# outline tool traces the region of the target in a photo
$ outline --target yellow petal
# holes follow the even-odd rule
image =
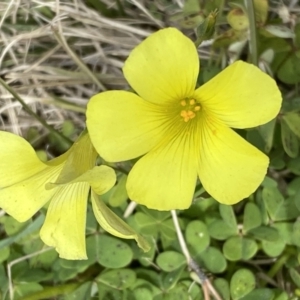
[[[228,67],[212,79],[195,91],[195,98],[199,100],[205,110],[210,114],[212,114],[230,127],[239,128],[248,128],[257,126],[266,123],[275,117],[278,113],[280,109],[282,100],[281,94],[274,80],[269,76],[253,65],[241,61],[237,61]]]
[[[8,132],[0,131],[0,146],[1,150],[0,157],[0,189],[6,187],[30,177],[46,168],[46,165],[39,160],[34,150],[30,144],[26,140],[21,137]]]
[[[71,182],[89,170],[95,165],[97,154],[90,140],[90,137],[85,130],[78,138],[67,152],[68,156],[65,160],[63,168],[58,177],[56,182],[62,183],[66,183]]]
[[[161,145],[144,156],[135,164],[129,174],[127,182],[127,189],[129,198],[152,209],[163,210],[182,209],[186,209],[191,205],[197,176],[193,138],[186,132],[184,132],[175,139]]]
[[[132,51],[125,63],[123,70],[125,77],[133,89],[144,99],[151,102],[159,104],[184,98],[192,93],[195,87],[197,78],[199,71],[199,61],[197,51],[192,41],[175,28],[166,28],[158,31],[147,38]]]
[[[20,222],[24,222],[30,218],[42,207],[49,201],[55,192],[56,191],[49,191],[45,190],[45,183],[48,181],[55,181],[62,167],[49,167],[29,178],[6,188],[0,190],[0,206],[1,208]]]
[[[87,126],[91,140],[98,153],[107,161],[114,162],[128,160],[143,155],[154,147],[162,137],[163,133],[162,125],[165,120],[160,107],[145,101],[133,93],[122,91],[110,91],[96,95],[90,99],[87,109]]]
[[[76,183],[53,189],[56,193],[51,200],[47,213],[46,219],[40,233],[41,238],[46,245],[55,247],[61,258],[70,259],[86,259],[85,233],[86,221],[87,198],[90,187],[88,183]]]
[[[201,126],[201,141],[199,149],[199,154],[198,173],[202,184],[206,191],[218,201],[225,204],[234,204],[247,197],[255,191],[263,180],[266,173],[269,161],[268,157],[246,141],[231,129],[226,126],[219,123],[210,118],[203,118]]]
[[[91,199],[92,197],[92,204],[94,213],[97,220],[102,228],[106,231],[115,236],[126,239],[135,239],[140,247],[146,252],[150,250],[150,247],[148,243],[142,236],[138,234],[127,224],[108,208],[102,200],[92,191]]]
[[[57,181],[54,183],[50,183],[50,182],[46,184],[46,189],[52,189],[59,186],[67,184],[71,184],[81,182],[85,182],[89,183],[95,192],[100,195],[105,193],[110,189],[112,188],[116,181],[116,176],[115,172],[112,168],[105,166],[95,166],[93,169],[89,170],[83,174],[76,178],[70,181]]]

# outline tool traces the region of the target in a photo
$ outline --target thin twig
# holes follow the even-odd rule
[[[107,90],[106,88],[93,73],[69,46],[63,34],[63,32],[60,18],[58,18],[58,32],[54,27],[53,30],[54,35],[58,42],[64,49],[74,61],[87,75],[98,87],[99,89],[103,91]],[[57,10],[56,8],[57,16],[59,16],[59,9],[60,5],[59,1],[56,1],[57,5]]]
[[[137,205],[137,203],[133,201],[131,201],[127,207],[123,215],[124,218],[128,218],[133,212],[135,209]]]
[[[186,244],[185,240],[181,231],[176,212],[175,210],[171,210],[171,214],[173,219],[174,226],[176,230],[180,246],[185,257],[187,261],[189,268],[197,274],[197,277],[201,283],[205,299],[205,300],[209,300],[209,293],[214,296],[215,300],[222,300],[222,299],[217,292],[210,282],[205,274],[201,269],[198,264],[194,261],[190,254]]]
[[[7,264],[8,283],[8,284],[10,299],[13,300],[14,298],[14,293],[12,279],[11,270],[12,266],[27,259],[28,259],[53,249],[53,247],[49,247],[43,249],[19,258],[12,261]]]
[[[253,0],[245,0],[245,5],[248,16],[249,21],[250,35],[249,47],[249,51],[251,55],[251,59],[253,64],[257,66],[258,66],[258,61],[257,44],[256,25],[255,13],[254,8]]]

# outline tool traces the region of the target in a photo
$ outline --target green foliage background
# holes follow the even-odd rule
[[[2,52],[0,75],[20,95],[31,95],[31,87],[39,104],[30,107],[44,117],[49,107],[57,107],[64,118],[47,114],[47,122],[54,123],[59,120],[59,129],[67,137],[74,140],[84,126],[84,112],[88,97],[104,88],[126,88],[126,83],[121,75],[120,67],[131,49],[149,33],[165,26],[177,26],[198,44],[204,41],[200,46],[201,68],[198,83],[203,84],[223,69],[229,60],[241,59],[257,64],[277,81],[283,96],[283,105],[280,113],[276,119],[258,128],[238,131],[245,138],[270,156],[270,169],[260,188],[249,198],[232,207],[219,204],[205,193],[199,182],[195,194],[193,204],[188,210],[179,212],[178,217],[191,255],[205,272],[223,300],[277,300],[298,299],[300,295],[300,164],[299,148],[300,128],[300,97],[299,93],[300,71],[300,7],[297,1],[280,2],[270,1],[233,1],[229,3],[221,0],[201,1],[192,0],[182,1],[161,0],[157,1],[104,1],[88,0],[80,4],[79,17],[65,7],[76,9],[76,3],[71,1],[60,1],[60,8],[66,15],[63,25],[69,28],[80,28],[81,36],[59,35],[56,26],[57,9],[51,4],[39,5],[34,0],[25,5],[9,8],[9,1],[3,2],[1,13],[3,37],[0,41]],[[45,217],[46,207],[30,221],[21,224],[2,212],[0,219],[0,299],[10,299],[9,288],[15,299],[76,299],[80,300],[97,299],[159,300],[164,299],[204,299],[201,285],[187,267],[186,259],[182,253],[170,213],[153,211],[138,205],[136,209],[127,219],[128,223],[147,238],[153,249],[144,254],[136,245],[134,241],[117,239],[104,232],[98,225],[89,206],[86,230],[88,261],[69,261],[58,258],[57,253],[43,245],[39,237],[39,229]],[[47,159],[50,153],[57,156],[69,147],[64,141],[35,124],[30,123],[26,130],[19,130],[34,146],[41,159]],[[103,198],[118,215],[122,216],[127,209],[128,201],[125,187],[126,175],[133,162],[112,166],[118,169],[118,183]],[[103,48],[110,47],[106,58],[115,62],[105,70],[93,64],[93,44],[86,44],[90,31],[86,29],[86,37],[82,38],[83,28],[97,29],[97,16],[102,20],[103,32],[111,31],[111,35],[94,42],[101,43]],[[134,37],[131,44],[127,41],[123,52],[112,53],[118,50],[114,44],[116,25],[124,26],[122,33]],[[10,112],[1,109],[1,130],[10,130]],[[48,35],[34,36],[43,26],[48,26],[49,22],[53,22],[53,27],[49,27]],[[36,77],[34,65],[38,60],[46,77]],[[25,44],[17,48],[19,40],[36,38],[38,42]],[[16,68],[16,60],[25,60],[28,65],[20,69]],[[50,52],[56,47],[63,48],[62,60],[55,51]],[[65,94],[54,85],[62,84],[65,88]],[[9,104],[4,96],[0,103],[2,107]],[[15,47],[7,43],[14,40]],[[54,75],[52,79],[46,78],[50,74]],[[88,14],[82,13],[84,7]],[[90,89],[90,94],[84,89]]]

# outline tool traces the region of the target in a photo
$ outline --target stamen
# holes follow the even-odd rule
[[[196,115],[194,112],[189,110],[188,112],[187,110],[187,116],[191,119],[195,117]]]
[[[196,115],[197,111],[201,110],[201,107],[199,103],[194,99],[184,99],[180,101],[180,105],[184,107],[184,109],[180,111],[180,115],[183,119],[184,122],[187,122],[192,119],[196,117]]]
[[[182,118],[183,116],[183,118],[187,117],[187,112],[188,111],[182,110],[180,114]]]

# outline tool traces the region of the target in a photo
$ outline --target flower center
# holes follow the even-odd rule
[[[180,104],[183,108],[180,113],[180,115],[183,119],[184,122],[187,122],[192,119],[196,117],[196,114],[201,108],[200,104],[195,101],[197,100],[191,99],[180,100]]]

